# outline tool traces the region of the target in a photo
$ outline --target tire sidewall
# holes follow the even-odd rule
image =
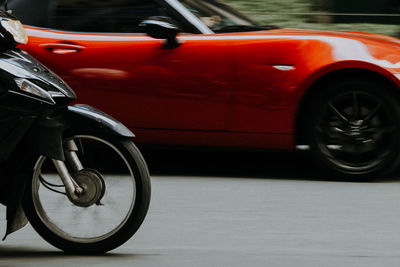
[[[330,160],[325,157],[320,148],[317,139],[317,133],[313,130],[319,118],[328,108],[328,100],[341,94],[355,90],[365,92],[381,99],[384,103],[383,107],[391,122],[395,127],[395,136],[400,136],[400,111],[399,102],[395,93],[385,86],[377,82],[365,80],[354,79],[335,82],[324,88],[321,88],[314,96],[312,100],[312,104],[309,108],[305,126],[305,135],[311,150],[311,154],[315,163],[326,175],[358,181],[362,181],[374,179],[390,174],[400,161],[400,138],[393,138],[392,143],[392,148],[388,156],[381,162],[377,165],[369,169],[362,171],[352,171],[346,170],[336,165]]]

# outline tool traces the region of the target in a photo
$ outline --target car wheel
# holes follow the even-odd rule
[[[330,174],[336,177],[357,180],[371,180],[389,174],[398,165],[400,152],[400,107],[395,95],[390,89],[377,82],[361,80],[348,80],[337,82],[319,90],[314,97],[307,115],[305,135],[310,145],[312,155],[318,165]]]

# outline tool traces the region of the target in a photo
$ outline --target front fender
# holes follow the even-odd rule
[[[87,105],[78,104],[73,106],[68,106],[68,111],[67,116],[69,119],[69,124],[75,129],[86,129],[104,131],[112,134],[130,138],[135,137],[135,135],[125,126],[120,122],[103,112],[97,109]]]
[[[359,61],[340,61],[320,67],[320,68],[315,70],[306,77],[300,84],[299,91],[301,96],[310,86],[323,77],[337,71],[342,71],[361,70],[374,72],[379,75],[386,79],[390,82],[400,87],[400,79],[392,72],[380,66],[372,64],[367,62]]]
[[[114,135],[130,138],[134,137],[134,134],[120,122],[108,115],[92,107],[85,105],[76,105],[67,107],[67,109],[53,117],[49,116],[37,121],[30,131],[27,137],[31,146],[31,150],[37,151],[40,154],[53,159],[64,160],[64,154],[62,142],[63,136],[70,131],[75,133],[78,129],[82,133],[85,131],[94,131],[103,132]]]

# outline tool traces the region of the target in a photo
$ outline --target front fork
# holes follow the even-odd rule
[[[83,188],[78,185],[71,175],[64,162],[60,160],[52,159],[54,165],[65,186],[67,194],[73,199],[75,200],[79,198],[79,196],[83,194]],[[82,170],[83,168],[82,164],[79,159],[76,153],[79,150],[74,140],[70,139],[64,143],[65,148],[65,152],[66,158],[70,164],[74,172]]]

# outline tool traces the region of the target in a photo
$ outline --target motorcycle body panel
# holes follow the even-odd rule
[[[60,105],[67,104],[76,98],[75,94],[69,86],[60,78],[54,73],[21,49],[4,50],[0,54],[0,78],[1,84],[0,88],[1,96],[8,92],[15,94],[21,94],[14,81],[16,79],[27,79],[43,87],[50,92],[61,92],[62,94],[55,98],[55,102]],[[23,95],[39,101],[34,101],[42,106],[42,102],[33,95]],[[1,107],[8,106],[7,101],[11,99],[4,99],[5,101],[0,101]],[[11,100],[11,104],[17,104],[19,98],[17,98],[13,101]],[[24,107],[18,105],[18,108],[23,109]],[[24,98],[24,106],[27,100]]]

